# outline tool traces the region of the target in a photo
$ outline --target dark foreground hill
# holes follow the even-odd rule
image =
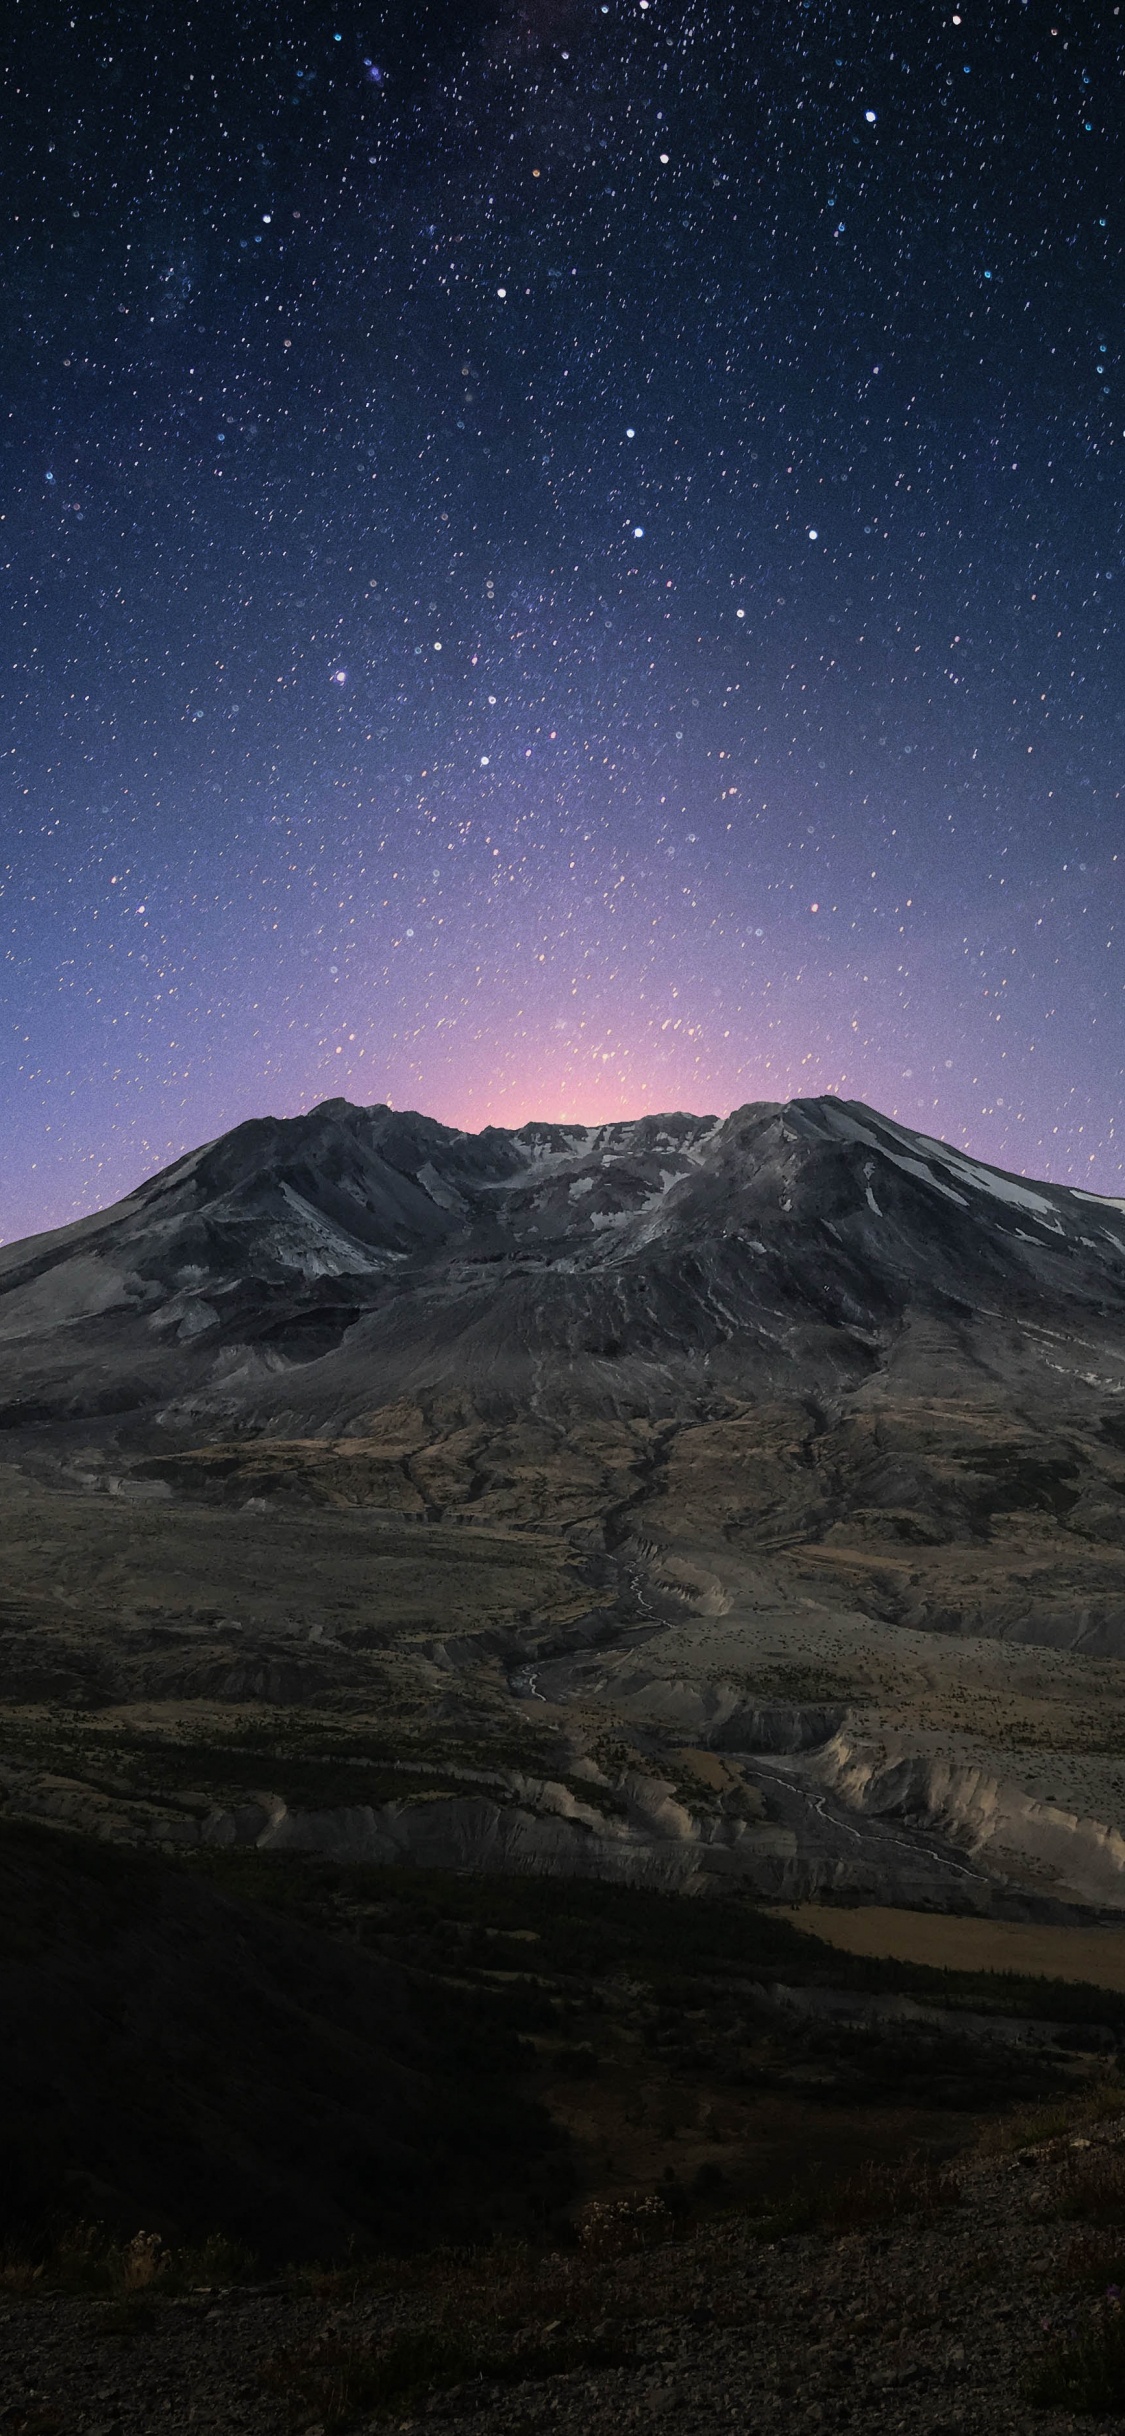
[[[432,1982],[419,1995],[399,1970],[255,1905],[245,1905],[160,1862],[11,1822],[0,1828],[0,2247],[76,2222],[97,2222],[127,2238],[142,2227],[169,2242],[198,2242],[217,2232],[268,2259],[341,2255],[349,2245],[399,2248],[430,2239],[488,2231],[514,2207],[517,2220],[544,2160],[556,2158],[551,2128],[511,2083],[518,2044],[475,2018],[470,2001],[443,2005]]]

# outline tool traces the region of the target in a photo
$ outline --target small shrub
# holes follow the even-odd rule
[[[1063,2136],[1076,2125],[1077,2115],[1073,2103],[1064,2102],[1057,2105],[1021,2110],[986,2133],[980,2142],[984,2154],[1006,2154],[1023,2150]]]
[[[21,2250],[13,2245],[0,2254],[0,2288],[27,2294],[48,2289],[124,2300],[132,2296],[232,2284],[247,2280],[255,2265],[251,2251],[221,2235],[209,2236],[202,2244],[170,2249],[159,2234],[140,2230],[123,2244],[99,2224],[80,2223],[67,2228],[37,2250]]]
[[[222,2234],[211,2234],[200,2244],[175,2250],[171,2254],[171,2276],[176,2285],[187,2289],[231,2286],[251,2280],[259,2265],[252,2251],[246,2246]]]
[[[159,2234],[140,2231],[121,2249],[119,2273],[124,2292],[146,2291],[165,2277],[171,2264],[171,2256]]]
[[[69,2292],[119,2296],[152,2282],[156,2259],[155,2252],[145,2253],[151,2238],[158,2243],[160,2239],[141,2232],[134,2238],[138,2246],[134,2255],[132,2243],[120,2244],[100,2224],[78,2223],[62,2232],[44,2260],[44,2281]]]
[[[1091,2123],[1118,2120],[1125,2112],[1125,2084],[1108,2078],[1097,2080],[1079,2096],[1048,2105],[1020,2109],[985,2134],[980,2143],[985,2154],[1006,2153],[1040,2145],[1076,2133]]]
[[[1079,2285],[1103,2295],[1111,2285],[1125,2288],[1125,2247],[1120,2236],[1086,2235],[1075,2241],[1060,2264],[1057,2279],[1060,2287]]]
[[[650,2249],[669,2239],[674,2231],[674,2216],[668,2201],[657,2193],[645,2197],[595,2201],[586,2212],[579,2228],[579,2245],[587,2255],[604,2259],[620,2258],[639,2251]]]
[[[0,2254],[0,2289],[22,2296],[31,2295],[41,2285],[44,2275],[44,2264],[12,2245],[7,2245]]]
[[[958,2203],[961,2189],[954,2174],[919,2157],[895,2164],[867,2163],[851,2176],[826,2187],[812,2182],[803,2184],[759,2220],[757,2229],[770,2238],[824,2228],[842,2233],[889,2222],[912,2215],[934,2215]]]
[[[1034,2404],[1084,2413],[1120,2410],[1125,2404],[1125,2317],[1119,2292],[1115,2286],[1107,2292],[1094,2323],[1078,2337],[1054,2346],[1029,2372],[1025,2382],[1025,2397]]]
[[[1112,2224],[1125,2224],[1125,2156],[1117,2150],[1106,2153],[1068,2157],[1053,2206],[1053,2213],[1063,2218]]]
[[[960,2203],[960,2184],[948,2169],[916,2157],[900,2164],[866,2165],[854,2176],[840,2183],[829,2195],[828,2221],[842,2230],[885,2222],[912,2215],[932,2216]]]

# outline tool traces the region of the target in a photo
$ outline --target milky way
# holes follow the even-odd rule
[[[553,0],[336,10],[310,5],[16,10],[7,78],[4,777],[1,1229],[9,1235],[75,1215],[241,1117],[336,1096],[414,1105],[456,1123],[618,1115],[838,1090],[1020,1170],[1125,1190],[1123,1100],[1122,237],[1119,10],[894,6],[872,15],[810,0]]]

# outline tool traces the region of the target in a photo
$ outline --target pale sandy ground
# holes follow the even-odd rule
[[[809,1903],[789,1908],[787,1916],[798,1926],[838,1948],[857,1954],[962,1970],[1012,1972],[1089,1983],[1125,1993],[1125,1927],[1057,1927],[915,1912],[891,1907],[867,1906],[846,1909]]]

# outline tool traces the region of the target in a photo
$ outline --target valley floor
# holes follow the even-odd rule
[[[847,1907],[807,1904],[793,1907],[789,1915],[797,1926],[852,1954],[923,1964],[945,1969],[1007,1971],[1085,1983],[1125,1993],[1125,1930],[1106,1924],[1090,1928],[913,1912],[885,1905]]]

